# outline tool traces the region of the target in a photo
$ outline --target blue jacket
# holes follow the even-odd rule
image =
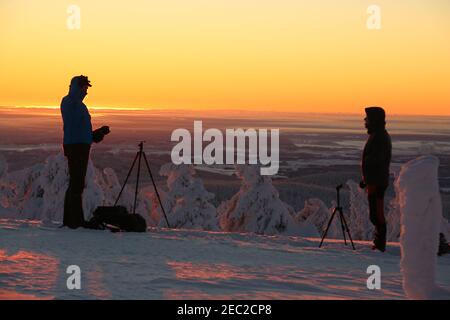
[[[68,95],[63,98],[61,102],[61,113],[63,121],[63,125],[64,135],[63,144],[92,144],[92,130],[91,117],[87,108],[83,101],[85,96],[82,92],[81,89],[76,81],[72,81]]]

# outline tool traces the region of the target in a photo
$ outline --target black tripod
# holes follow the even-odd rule
[[[151,179],[156,194],[163,213],[168,227],[169,229],[170,227],[165,211],[158,192],[150,167],[148,163],[146,155],[143,151],[143,145],[145,141],[141,141],[138,146],[139,146],[139,150],[136,155],[125,180],[123,184],[120,192],[114,204],[116,206],[128,180],[136,162],[138,160],[137,176],[135,188],[135,192],[133,209],[132,213],[134,214],[136,209],[138,189],[139,185],[140,173],[141,161],[142,157],[143,157]]]
[[[341,184],[336,187],[337,195],[337,205],[332,214],[331,218],[330,218],[326,229],[320,243],[319,248],[322,246],[324,239],[325,239],[336,212],[338,212],[344,239],[345,245],[347,245],[346,234],[347,231],[348,236],[353,248],[355,251],[355,247],[347,224],[345,218],[343,214],[343,210],[340,204],[340,189],[344,186]]]

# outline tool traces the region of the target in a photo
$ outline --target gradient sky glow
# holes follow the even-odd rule
[[[299,0],[162,0],[158,1],[54,0],[0,0],[0,106],[57,105],[66,93],[71,75],[87,74],[93,85],[86,100],[87,106],[215,109],[239,109],[273,111],[324,112],[361,112],[362,106],[379,104],[395,114],[450,114],[450,1],[446,0],[342,0],[303,1]],[[371,4],[380,5],[382,15],[382,29],[378,31],[366,29],[367,7]],[[68,4],[77,4],[81,9],[81,29],[70,31],[66,26]]]

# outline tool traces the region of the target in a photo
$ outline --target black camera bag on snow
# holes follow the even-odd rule
[[[93,217],[86,223],[86,227],[92,229],[101,229],[103,230],[107,228],[112,231],[141,232],[146,232],[147,228],[146,221],[141,215],[137,214],[130,214],[126,208],[122,206],[99,206],[93,213]]]

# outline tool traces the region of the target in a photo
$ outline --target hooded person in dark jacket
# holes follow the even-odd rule
[[[68,188],[66,191],[64,202],[64,212],[63,225],[72,228],[77,228],[84,225],[84,217],[82,205],[82,195],[85,185],[85,179],[89,157],[90,149],[92,142],[98,142],[102,141],[104,136],[109,133],[109,127],[105,126],[92,132],[91,116],[83,100],[87,94],[87,89],[91,86],[90,82],[86,76],[80,75],[72,78],[68,95],[63,98],[61,104],[61,113],[63,121],[63,127],[64,133],[63,144],[64,154],[67,158],[70,179]]]
[[[386,244],[386,223],[384,213],[384,195],[389,183],[389,172],[392,150],[391,138],[385,127],[385,111],[379,107],[370,107],[365,109],[366,114],[365,123],[369,137],[364,148],[362,159],[362,173],[363,179],[360,184],[362,188],[367,188],[369,207],[370,220],[375,227],[374,244],[374,248],[384,252]]]

